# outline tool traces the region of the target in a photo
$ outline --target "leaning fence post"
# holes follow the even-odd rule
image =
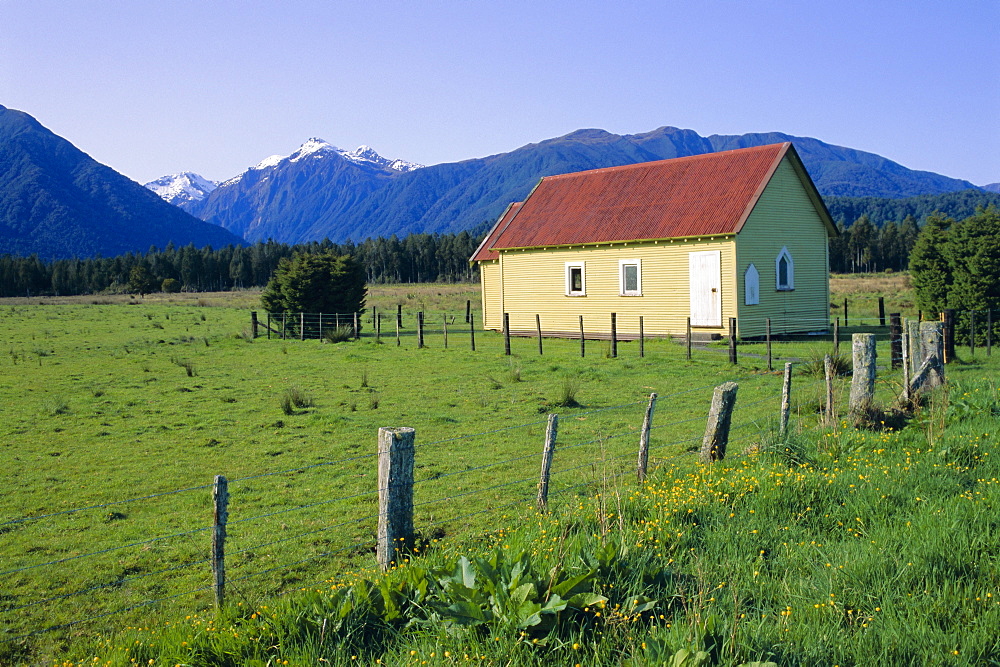
[[[646,480],[648,465],[649,436],[657,397],[657,393],[650,393],[649,402],[646,409],[641,432],[637,466],[638,481],[641,483]]]
[[[611,358],[617,358],[617,313],[611,313]]]
[[[724,459],[728,442],[732,414],[736,399],[738,387],[736,382],[727,382],[716,387],[714,391],[705,434],[700,452],[700,459],[703,464]]]
[[[476,351],[475,336],[475,331],[474,314],[470,311],[469,315],[470,335],[470,341],[471,351]]]
[[[213,517],[212,550],[211,557],[212,578],[216,609],[222,609],[224,602],[225,572],[224,556],[226,532],[226,527],[228,516],[228,485],[227,478],[218,474],[214,479],[212,494],[214,508]]]
[[[510,341],[510,336],[509,313],[503,313],[503,326],[504,348],[506,356],[510,356],[511,352]]]
[[[766,350],[767,356],[767,365],[768,371],[773,371],[772,349],[771,330],[771,318],[766,318],[765,323]]]
[[[258,317],[256,311],[251,311],[251,334],[253,339],[258,338]]]
[[[786,362],[784,366],[779,427],[779,435],[783,438],[787,435],[787,431],[790,412],[791,398],[792,372],[792,362]]]
[[[542,334],[540,320],[540,314],[535,314],[536,324],[537,338],[538,348],[538,352],[541,357],[543,354],[543,347]]]
[[[876,343],[875,334],[857,333],[852,335],[852,352],[853,368],[849,407],[850,414],[856,418],[865,414],[873,402],[876,374]]]
[[[836,420],[836,414],[834,406],[834,397],[833,384],[834,370],[832,357],[828,354],[824,356],[824,369],[826,394],[825,409],[825,417],[828,425],[833,425]]]
[[[545,437],[541,466],[540,479],[538,487],[537,502],[537,510],[544,513],[548,508],[547,502],[551,465],[557,436],[558,420],[558,414],[549,414]]]
[[[415,430],[409,427],[391,428],[381,427],[378,432],[378,478],[379,512],[376,549],[377,562],[384,571],[395,561],[397,552],[408,546],[413,536],[413,483]]]

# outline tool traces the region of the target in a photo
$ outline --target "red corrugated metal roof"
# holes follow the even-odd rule
[[[730,234],[738,232],[779,163],[791,147],[790,142],[757,147],[545,177],[521,206],[509,208],[474,255],[473,260],[497,258],[496,249],[533,247]]]
[[[470,261],[494,260],[499,258],[499,253],[492,248],[495,238],[517,212],[523,203],[515,202],[509,205],[482,242],[473,255]]]

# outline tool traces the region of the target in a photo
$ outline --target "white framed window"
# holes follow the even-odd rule
[[[744,280],[744,287],[745,305],[758,305],[760,301],[759,294],[759,273],[754,264],[752,262],[745,271]]]
[[[776,281],[776,290],[781,291],[789,291],[794,289],[794,263],[792,257],[787,248],[783,246],[775,261]]]
[[[641,283],[641,260],[637,259],[619,260],[619,272],[620,296],[642,296]]]
[[[567,296],[586,296],[586,285],[585,266],[584,262],[565,262],[565,277],[566,281],[565,288],[565,292]]]

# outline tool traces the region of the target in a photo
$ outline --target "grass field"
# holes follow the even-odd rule
[[[97,634],[128,626],[152,627],[207,610],[211,603],[207,563],[213,475],[230,478],[231,506],[227,565],[231,601],[256,610],[271,595],[313,587],[333,578],[371,571],[375,505],[375,442],[379,426],[411,426],[417,429],[416,527],[426,539],[457,545],[512,521],[515,525],[547,522],[522,516],[534,493],[546,411],[562,415],[553,481],[555,516],[568,517],[578,505],[607,527],[607,508],[593,514],[592,492],[617,488],[633,473],[637,435],[649,392],[660,393],[653,439],[654,484],[633,501],[652,512],[658,488],[677,476],[702,475],[688,450],[698,445],[713,385],[736,378],[741,385],[732,451],[740,465],[757,458],[738,455],[771,446],[781,376],[766,373],[760,357],[746,356],[739,367],[729,366],[722,350],[698,350],[688,363],[682,346],[666,341],[649,341],[642,359],[635,343],[621,344],[618,359],[606,358],[607,343],[591,342],[583,360],[576,341],[545,341],[545,356],[538,356],[534,339],[514,340],[514,357],[504,357],[499,336],[479,332],[476,353],[469,350],[467,329],[453,328],[447,350],[440,331],[428,333],[428,349],[417,349],[411,333],[398,348],[393,339],[335,344],[245,338],[253,295],[184,295],[140,300],[92,298],[65,304],[9,303],[0,307],[3,318],[3,446],[0,455],[8,483],[0,509],[3,638],[0,662],[35,661],[86,652]],[[473,286],[421,286],[373,288],[371,302],[376,308],[462,313]],[[822,391],[815,377],[796,379],[796,429],[813,434]],[[820,343],[775,345],[777,356],[807,359],[828,350]],[[864,446],[850,430],[836,429],[825,454]],[[986,377],[996,368],[980,360],[953,367],[956,379]],[[890,401],[898,381],[886,371],[879,381],[879,399]],[[28,632],[64,624],[68,627],[10,642]],[[580,407],[558,407],[572,393]],[[945,430],[929,421],[924,434]],[[537,533],[520,537],[526,544],[539,539]],[[287,404],[294,393],[301,406]],[[741,348],[759,354],[759,345]]]

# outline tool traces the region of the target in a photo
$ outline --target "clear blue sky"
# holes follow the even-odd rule
[[[982,184],[1000,181],[1000,9],[999,0],[816,2],[809,1],[518,1],[158,0],[0,0],[0,104],[26,112],[100,161],[141,182],[186,169],[216,180],[231,177],[270,154],[288,154],[313,135],[347,149],[368,143],[384,156],[431,164],[494,154],[587,127],[632,134],[671,124],[707,135],[778,130],[881,154],[910,168],[928,170]]]

